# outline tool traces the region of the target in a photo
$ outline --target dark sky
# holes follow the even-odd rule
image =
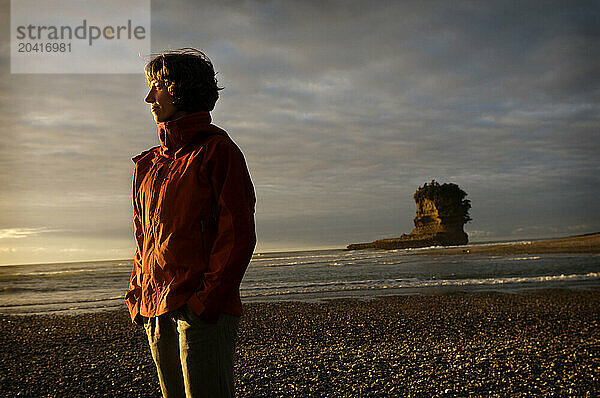
[[[213,115],[214,123],[226,129],[244,152],[257,190],[258,251],[344,246],[349,243],[396,236],[412,231],[415,206],[411,196],[418,187],[432,180],[456,183],[470,195],[473,221],[465,226],[471,240],[528,239],[600,231],[600,133],[600,7],[598,2],[555,1],[480,1],[400,2],[366,1],[223,1],[210,5],[197,2],[152,2],[152,50],[158,52],[168,48],[195,47],[204,50],[214,62],[223,91]],[[140,74],[28,75],[10,73],[10,3],[3,0],[0,99],[4,117],[0,147],[0,263],[38,262],[131,257],[131,157],[157,143],[155,126],[144,97],[147,91],[143,73],[144,60],[140,58]]]

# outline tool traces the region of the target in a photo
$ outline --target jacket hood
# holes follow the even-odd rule
[[[160,154],[167,157],[173,157],[177,151],[187,144],[193,141],[201,135],[227,135],[226,132],[211,123],[211,117],[209,112],[203,111],[189,114],[177,119],[169,121],[157,123],[158,131],[158,135],[160,142]]]

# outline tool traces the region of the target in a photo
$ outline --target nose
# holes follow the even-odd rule
[[[150,89],[146,97],[145,98],[145,102],[149,103],[153,103],[155,102],[154,93],[155,90],[153,89],[154,88]]]

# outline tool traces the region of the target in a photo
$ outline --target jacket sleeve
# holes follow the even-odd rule
[[[251,258],[256,242],[254,219],[255,193],[244,158],[240,150],[233,142],[219,139],[215,145],[207,145],[203,165],[207,172],[213,189],[216,204],[217,226],[216,236],[210,252],[208,268],[204,275],[203,282],[189,300],[187,305],[209,322],[216,322],[222,302],[236,298],[239,294],[239,286]]]
[[[133,200],[133,209],[134,231],[136,242],[136,249],[133,261],[133,267],[130,279],[129,287],[125,295],[125,299],[127,304],[132,321],[141,325],[141,316],[140,318],[139,313],[141,290],[140,281],[138,281],[138,275],[141,268],[141,251],[143,243],[143,233],[140,219],[139,206],[137,206],[136,189],[136,172],[134,175],[133,188],[133,192],[132,196]]]

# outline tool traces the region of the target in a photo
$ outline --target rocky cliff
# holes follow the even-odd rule
[[[471,220],[469,215],[470,201],[464,198],[468,195],[455,184],[450,183],[441,185],[434,181],[417,189],[414,195],[417,211],[414,220],[415,229],[409,234],[402,234],[400,238],[383,239],[368,243],[349,244],[347,250],[366,249],[390,249],[413,248],[435,246],[464,245],[468,243],[468,237],[463,228],[465,223]]]

